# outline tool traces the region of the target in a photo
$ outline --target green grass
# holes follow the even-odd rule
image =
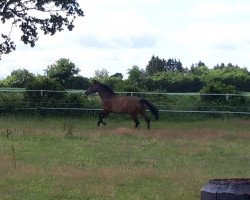
[[[250,121],[237,119],[223,120],[213,120],[175,123],[166,121],[152,122],[152,130],[148,131],[144,122],[139,130],[132,129],[133,123],[129,121],[108,120],[108,126],[96,129],[96,120],[91,119],[87,120],[76,118],[44,118],[16,117],[0,117],[0,199],[23,199],[27,200],[54,199],[149,199],[191,200],[199,199],[200,189],[209,179],[218,178],[250,177]]]

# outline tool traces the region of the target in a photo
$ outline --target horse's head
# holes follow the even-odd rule
[[[95,80],[94,80],[89,87],[85,92],[86,95],[90,95],[89,94],[97,92],[100,85],[100,82]]]

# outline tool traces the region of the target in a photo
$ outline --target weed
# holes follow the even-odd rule
[[[11,136],[12,132],[13,131],[7,128],[6,131],[1,132],[1,136],[6,137],[4,138],[9,138]]]
[[[11,146],[11,151],[12,163],[15,169],[17,167],[16,160],[16,153],[13,143]]]
[[[65,135],[66,138],[72,138],[73,136],[73,130],[75,127],[75,125],[71,122],[66,122],[68,123],[64,123],[64,127]]]

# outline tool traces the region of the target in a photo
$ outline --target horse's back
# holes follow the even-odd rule
[[[112,112],[121,113],[126,113],[131,114],[135,112],[140,112],[142,108],[142,105],[139,100],[140,100],[140,98],[135,96],[114,96],[110,102],[111,104],[111,110]]]

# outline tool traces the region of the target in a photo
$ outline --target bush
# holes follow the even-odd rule
[[[27,84],[26,87],[27,90],[45,90],[43,91],[29,91],[25,92],[24,99],[26,101],[30,103],[39,107],[44,106],[57,106],[59,101],[61,101],[62,98],[63,100],[64,94],[61,92],[51,92],[54,91],[63,91],[63,87],[57,82],[54,80],[47,77],[41,76],[39,76],[32,81]]]
[[[240,96],[241,92],[236,91],[236,87],[232,85],[227,85],[219,81],[215,81],[208,84],[202,88],[201,93],[202,94],[209,94],[207,95],[203,95],[201,99],[202,100],[201,104],[205,105],[209,105],[211,107],[218,107],[226,109],[224,110],[229,110],[233,111],[234,110],[239,108],[237,107],[244,107],[244,104],[246,104],[246,99],[244,96]],[[240,95],[238,97],[237,93],[238,94]],[[217,95],[214,94],[219,94]],[[221,94],[226,94],[224,95]]]

